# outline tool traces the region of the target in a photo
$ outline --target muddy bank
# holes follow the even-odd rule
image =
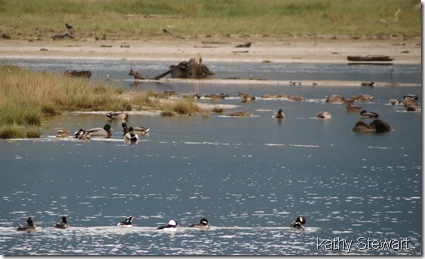
[[[4,58],[67,59],[143,60],[169,60],[182,61],[195,56],[199,53],[205,61],[260,62],[315,63],[349,63],[347,56],[385,55],[390,56],[393,64],[421,64],[421,39],[332,39],[292,38],[245,38],[241,39],[221,37],[217,38],[206,38],[184,39],[161,37],[157,38],[134,41],[98,41],[90,39],[51,41],[40,41],[0,40],[0,56]],[[249,47],[236,47],[249,42]]]

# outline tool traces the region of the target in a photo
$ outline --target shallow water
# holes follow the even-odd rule
[[[130,125],[151,127],[150,133],[133,145],[122,141],[120,122],[112,122],[113,134],[111,139],[78,141],[71,138],[57,139],[54,135],[58,129],[65,128],[73,132],[79,129],[102,126],[106,121],[104,114],[65,115],[47,122],[51,126],[38,140],[0,140],[1,203],[0,218],[0,253],[7,255],[63,255],[67,254],[90,255],[229,255],[233,254],[252,255],[324,255],[331,254],[404,255],[420,255],[422,251],[422,113],[404,111],[403,106],[392,106],[387,102],[392,98],[399,99],[410,93],[422,96],[422,87],[300,87],[276,85],[150,84],[137,85],[141,90],[149,87],[157,91],[174,90],[180,93],[228,93],[233,97],[219,102],[201,98],[200,103],[216,105],[234,105],[223,114],[212,114],[208,116],[166,117],[132,114],[129,119]],[[359,93],[373,94],[374,101],[357,103],[365,109],[380,113],[380,118],[390,124],[394,130],[385,134],[357,134],[350,131],[359,118],[359,113],[346,113],[344,105],[324,103],[325,95],[338,94],[348,97]],[[236,96],[238,91],[260,96],[266,93],[296,94],[307,98],[303,103],[279,99],[269,100],[259,98],[249,103],[241,103]],[[28,216],[32,216],[39,231],[32,234],[17,232],[15,228],[24,224]],[[371,75],[368,67],[355,73],[346,65],[338,74],[362,79]],[[180,228],[174,233],[162,233],[154,228],[167,223],[171,219],[176,219]],[[299,214],[308,218],[304,231],[291,229],[289,225]],[[205,231],[188,228],[190,224],[198,222],[201,217],[207,217],[212,227]],[[340,246],[325,247],[321,241],[354,241],[350,251]],[[231,118],[223,115],[234,110],[250,111],[254,116],[246,118]],[[134,216],[134,228],[122,229],[115,226],[128,215]],[[72,227],[66,231],[52,228],[64,214]],[[332,114],[332,119],[323,121],[314,118],[315,114],[325,109]],[[406,240],[404,247],[387,249],[381,243],[388,240],[394,243]],[[98,68],[104,74],[113,71],[128,71],[123,64],[121,68],[106,62],[110,69]],[[410,73],[420,69],[414,66],[398,77],[418,83]],[[245,64],[237,73],[259,71],[258,64]],[[278,108],[283,108],[286,118],[280,121],[271,117]],[[49,69],[52,64],[39,61],[38,68]],[[299,64],[299,70],[291,68],[302,76],[305,67]],[[373,67],[373,71],[382,71],[381,76],[387,75],[383,68]],[[72,67],[74,62],[63,62],[62,67]],[[317,74],[322,68],[309,65]],[[261,77],[270,75],[266,72]]]

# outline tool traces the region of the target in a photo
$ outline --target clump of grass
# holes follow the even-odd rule
[[[0,127],[0,138],[3,139],[22,138],[24,138],[26,134],[25,133],[24,129],[21,127],[19,127],[15,124],[9,124]]]
[[[215,113],[219,113],[220,114],[224,112],[226,110],[221,106],[214,106],[211,111]]]
[[[4,128],[0,138],[29,137],[36,137],[41,135],[37,130],[25,132],[32,127],[41,125],[42,117],[59,115],[66,111],[104,111],[119,110],[130,111],[134,109],[156,109],[164,110],[161,116],[188,115],[204,112],[194,100],[190,99],[171,100],[163,101],[155,97],[155,92],[136,92],[129,95],[123,94],[123,89],[91,82],[83,79],[66,77],[60,74],[45,72],[38,72],[11,66],[0,66],[0,77],[3,81],[0,90],[0,127]],[[26,129],[22,134],[22,127]]]
[[[2,111],[0,114],[0,125],[6,124],[29,125],[41,125],[41,116],[40,111],[38,107],[32,107],[27,105],[23,105],[12,99],[7,104],[0,106]]]
[[[173,111],[180,115],[190,115],[201,112],[203,111],[196,102],[190,99],[188,99],[184,98],[176,101],[169,104],[172,111]]]
[[[46,103],[41,106],[41,111],[43,116],[54,116],[59,115],[62,113],[57,109],[59,108],[55,105],[51,103]]]
[[[161,111],[160,115],[163,117],[172,117],[176,114],[171,110],[164,110],[162,111]]]
[[[34,129],[28,129],[26,132],[26,137],[29,138],[40,138],[41,134],[42,133],[38,130]]]
[[[161,105],[159,100],[155,97],[155,92],[151,91],[146,91],[142,92],[138,92],[132,93],[130,97],[130,101],[136,109],[141,110],[148,108],[160,108]]]

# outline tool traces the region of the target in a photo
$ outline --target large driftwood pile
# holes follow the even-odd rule
[[[195,58],[191,58],[188,62],[184,61],[179,63],[178,65],[173,65],[169,66],[169,70],[155,77],[155,79],[161,78],[171,73],[171,78],[182,78],[199,79],[203,79],[208,78],[215,74],[207,68],[203,63],[202,65],[202,59],[200,55]]]
[[[179,78],[198,79],[202,79],[211,78],[209,77],[215,74],[211,71],[210,71],[208,67],[202,64],[202,59],[200,55],[195,58],[191,58],[188,62],[184,61],[181,62],[176,65],[170,65],[169,70],[151,79],[159,79],[166,76],[166,75],[171,74],[171,78]],[[128,75],[133,75],[135,79],[147,79],[145,76],[136,71],[132,69]]]
[[[349,56],[347,57],[348,61],[391,61],[395,59],[385,55],[368,55],[366,56]]]

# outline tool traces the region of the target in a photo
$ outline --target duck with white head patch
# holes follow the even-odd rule
[[[304,216],[300,216],[296,218],[290,225],[291,228],[302,229],[304,229],[304,225],[306,222],[306,220]]]
[[[200,222],[196,224],[192,224],[188,226],[191,228],[207,229],[209,228],[208,221],[205,217],[203,218],[201,218]]]
[[[176,231],[177,227],[177,221],[175,220],[170,220],[167,225],[165,225],[157,227],[157,230],[172,231]]]
[[[127,216],[125,220],[117,224],[117,226],[122,227],[132,227],[132,223],[133,217],[131,216]]]

